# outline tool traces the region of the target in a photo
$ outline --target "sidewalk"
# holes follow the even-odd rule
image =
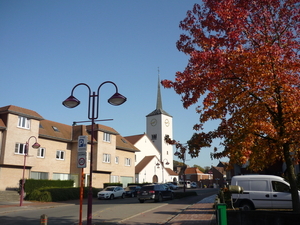
[[[192,205],[182,212],[176,216],[167,223],[169,225],[189,225],[193,224],[206,225],[214,225],[216,224],[215,211],[213,208],[215,197],[217,195],[212,195],[212,196],[205,198],[199,202],[193,205]]]

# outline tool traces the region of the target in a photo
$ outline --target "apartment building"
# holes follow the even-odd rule
[[[78,136],[88,135],[88,142],[86,162],[86,168],[83,169],[85,184],[87,187],[90,171],[90,160],[91,126],[80,125],[78,126],[72,126],[45,119],[35,111],[16,106],[10,105],[4,107],[0,107],[0,190],[5,190],[9,188],[15,188],[19,186],[19,181],[22,177],[24,172],[25,179],[31,178],[36,179],[64,180],[69,179],[74,179],[74,186],[79,186],[79,180],[81,168],[78,168]],[[135,170],[135,153],[140,151],[136,147],[129,142],[111,127],[95,124],[94,127],[94,136],[93,165],[92,177],[93,187],[103,187],[103,183],[112,182],[121,182],[125,187],[129,182],[134,182]],[[41,146],[37,149],[30,147],[37,141]],[[25,154],[26,142],[29,147],[27,155]]]

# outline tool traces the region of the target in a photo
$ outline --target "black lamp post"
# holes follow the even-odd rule
[[[93,158],[94,136],[94,128],[95,120],[98,119],[99,113],[99,97],[100,97],[99,93],[100,89],[104,84],[109,83],[115,86],[116,91],[114,95],[113,95],[108,99],[108,103],[109,103],[116,106],[123,104],[127,99],[122,95],[118,93],[118,88],[116,84],[114,82],[110,81],[105,81],[98,86],[97,92],[91,92],[91,91],[90,87],[86,84],[84,83],[80,83],[74,86],[71,92],[71,95],[65,100],[61,103],[66,107],[69,108],[73,108],[79,105],[80,101],[72,95],[75,89],[75,88],[81,85],[83,85],[87,87],[89,91],[88,110],[88,118],[91,122],[92,126],[91,127],[91,145],[90,168],[89,185],[88,198],[87,221],[87,225],[92,225],[92,200],[93,196],[92,187],[92,180],[93,162]]]
[[[34,138],[35,139],[35,143],[32,146],[32,148],[37,149],[41,146],[39,145],[41,144],[37,143],[37,138],[35,136],[31,136],[28,140],[25,145],[24,160],[23,171],[21,187],[20,204],[21,207],[23,203],[24,194],[24,190],[25,176],[26,162],[26,158],[28,154],[29,146],[29,142],[31,138]]]

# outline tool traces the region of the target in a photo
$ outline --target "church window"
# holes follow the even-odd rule
[[[157,134],[152,134],[151,138],[152,140],[156,140],[157,138]]]

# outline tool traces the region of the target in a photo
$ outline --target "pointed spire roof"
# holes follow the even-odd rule
[[[158,81],[157,98],[156,109],[146,116],[146,117],[150,116],[163,114],[168,116],[173,117],[165,111],[163,110],[162,105],[161,91],[160,86],[161,85],[160,81],[160,77],[159,70],[158,71]]]

